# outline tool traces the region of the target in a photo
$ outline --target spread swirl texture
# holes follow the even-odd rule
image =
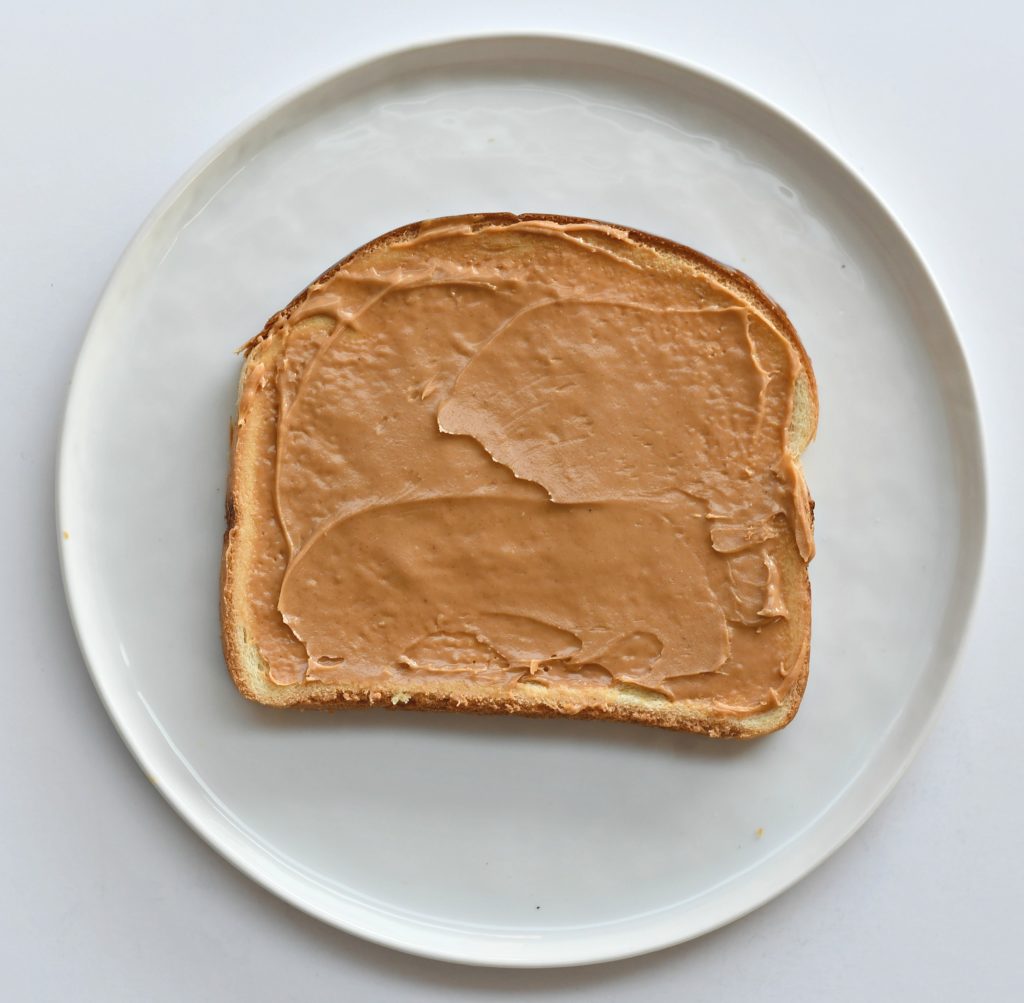
[[[248,600],[256,643],[274,684],[374,682],[445,676],[514,688],[574,685],[581,691],[614,687],[673,701],[701,699],[734,714],[754,713],[780,704],[794,684],[795,631],[806,631],[807,610],[795,619],[787,571],[813,556],[811,505],[790,438],[797,381],[808,377],[804,357],[763,312],[708,270],[673,262],[639,245],[629,231],[602,224],[527,217],[481,223],[469,217],[430,222],[344,264],[315,283],[248,348],[274,337],[280,349],[247,372],[239,407],[240,426],[258,401],[275,419],[259,423],[258,471],[249,499],[262,533],[248,576]]]

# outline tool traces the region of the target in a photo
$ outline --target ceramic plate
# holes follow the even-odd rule
[[[931,278],[901,228],[849,168],[791,120],[732,84],[663,57],[590,41],[545,37],[462,39],[398,52],[342,72],[257,117],[190,172],[147,221],[120,262],[91,323],[69,394],[59,469],[58,526],[68,598],[85,658],[112,718],[140,763],[177,811],[230,861],[290,903],[348,931],[407,951],[464,962],[530,966],[576,964],[631,955],[695,937],[758,906],[810,871],[862,823],[902,773],[932,718],[951,672],[975,589],[985,522],[980,434],[969,378],[952,324]],[[329,264],[379,233],[420,218],[482,210],[541,211],[603,219],[664,235],[748,272],[787,309],[813,360],[821,392],[820,434],[805,456],[806,477],[818,504],[811,674],[804,704],[790,728],[763,740],[736,744],[618,724],[417,714],[276,712],[244,702],[227,676],[219,647],[218,586],[228,439],[240,361],[233,351]]]

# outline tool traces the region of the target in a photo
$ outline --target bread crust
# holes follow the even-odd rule
[[[248,699],[270,707],[331,710],[376,707],[398,710],[430,710],[463,713],[615,720],[724,738],[753,738],[781,729],[794,718],[806,687],[809,665],[810,633],[810,586],[806,566],[794,549],[786,561],[807,609],[806,626],[792,670],[797,676],[786,698],[775,708],[749,715],[732,715],[712,706],[711,700],[674,700],[616,685],[596,689],[607,697],[597,705],[594,687],[584,692],[569,683],[522,683],[516,692],[495,686],[467,688],[464,681],[430,677],[416,678],[411,684],[403,681],[374,681],[372,687],[305,682],[281,686],[270,681],[267,668],[255,644],[249,639],[245,616],[245,582],[239,572],[246,546],[252,547],[243,493],[240,489],[239,436],[233,422],[221,578],[221,627],[225,661],[237,689]],[[238,385],[240,399],[251,369],[267,347],[272,330],[302,305],[313,289],[351,261],[393,243],[416,236],[423,227],[438,224],[467,224],[476,228],[528,221],[546,221],[562,224],[597,224],[625,231],[634,242],[684,262],[709,276],[745,301],[791,344],[801,360],[789,449],[795,460],[815,435],[818,413],[817,386],[809,357],[785,311],[748,276],[689,247],[649,233],[591,219],[552,214],[479,213],[411,223],[374,238],[333,265],[267,321],[263,329],[242,347],[247,359]]]

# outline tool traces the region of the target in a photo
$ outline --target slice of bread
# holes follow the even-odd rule
[[[227,666],[240,692],[249,699],[274,707],[352,708],[361,706],[621,720],[721,737],[756,737],[784,727],[796,713],[806,684],[810,637],[810,590],[806,564],[813,552],[809,529],[814,511],[796,461],[814,435],[817,421],[817,390],[809,359],[785,313],[751,279],[684,246],[638,231],[571,217],[493,213],[426,221],[398,229],[371,241],[328,270],[274,317],[244,348],[246,356],[239,387],[238,420],[233,426],[221,592],[222,637]],[[774,539],[772,555],[784,614],[770,621],[786,652],[777,668],[778,687],[765,676],[763,699],[750,706],[735,706],[693,684],[681,696],[663,693],[614,678],[585,686],[569,676],[535,679],[533,671],[514,681],[466,672],[407,672],[398,657],[390,672],[377,676],[336,671],[327,678],[308,678],[305,668],[311,656],[278,609],[277,596],[267,593],[266,582],[281,582],[292,551],[273,471],[280,445],[280,416],[287,413],[311,364],[338,324],[310,307],[316,296],[350,278],[353,289],[368,278],[401,269],[407,241],[447,228],[486,234],[491,254],[497,245],[505,267],[529,269],[544,233],[522,228],[525,222],[572,228],[573,242],[598,253],[610,249],[638,272],[672,276],[696,303],[746,309],[752,346],[770,353],[769,340],[787,346],[793,376],[788,391],[788,428],[784,443],[794,470],[793,503],[796,514],[807,513],[803,539],[792,517]],[[756,650],[761,626],[748,628],[745,651]],[[587,582],[563,582],[564,589],[587,588]],[[439,268],[443,267],[444,240],[438,242]],[[728,663],[715,674],[728,675]]]

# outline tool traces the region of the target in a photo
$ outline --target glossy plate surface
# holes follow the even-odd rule
[[[927,729],[951,671],[975,589],[985,518],[978,418],[963,355],[939,294],[902,230],[849,168],[784,116],[724,81],[661,57],[580,39],[510,37],[458,40],[396,53],[339,74],[258,117],[197,166],[153,213],[120,262],[91,324],[70,392],[60,459],[58,525],[69,604],[95,683],[125,741],[174,807],[230,861],[295,905],[341,928],[408,951],[466,962],[505,965],[575,964],[631,955],[696,936],[752,910],[808,872],[856,829],[897,780]],[[245,703],[227,677],[219,644],[218,583],[229,425],[241,361],[232,352],[330,263],[379,233],[420,218],[479,210],[540,211],[599,218],[671,237],[747,272],[787,309],[814,362],[821,394],[820,435],[804,457],[808,482],[818,505],[811,677],[803,707],[789,729],[763,740],[738,745],[617,724],[370,712],[329,715],[275,712]]]

